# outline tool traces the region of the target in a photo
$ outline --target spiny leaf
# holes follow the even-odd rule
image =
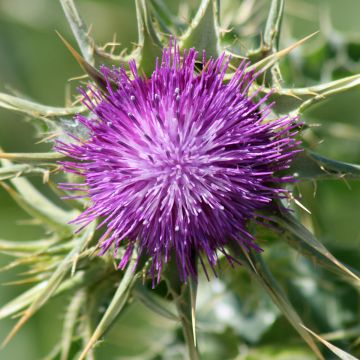
[[[154,71],[154,65],[156,58],[161,57],[162,51],[162,45],[160,40],[154,28],[150,14],[150,11],[147,0],[136,0],[136,10],[138,29],[138,40],[140,59],[138,63],[139,68],[148,76]],[[134,57],[136,57],[136,53],[135,51]]]
[[[35,102],[10,95],[4,93],[0,93],[0,107],[6,108],[12,110],[21,112],[32,116],[38,118],[56,118],[64,116],[72,115],[86,111],[86,106],[62,107],[53,107],[40,104]]]
[[[95,344],[110,328],[118,316],[125,305],[127,301],[135,280],[136,278],[136,274],[134,271],[133,267],[135,263],[135,258],[129,264],[127,269],[124,274],[119,286],[114,295],[106,311],[92,335],[89,341],[79,357],[79,360],[84,360],[88,352]]]
[[[93,235],[95,225],[91,225],[86,229],[78,240],[77,244],[73,250],[69,253],[59,265],[51,276],[49,280],[41,291],[38,292],[36,297],[30,306],[25,312],[21,318],[3,342],[2,347],[5,347],[8,343],[26,322],[48,301],[58,288],[61,283],[66,275],[68,274],[72,267],[74,261],[79,254],[83,249],[84,246],[89,240]]]
[[[330,97],[340,93],[352,90],[360,85],[360,74],[349,76],[341,79],[318,85],[308,87],[288,89],[284,88],[277,88],[275,93],[274,91],[269,99],[276,102],[273,108],[276,112],[281,114],[293,111],[297,114],[302,113],[313,105],[320,103],[322,101],[326,100]],[[271,92],[272,90],[268,88],[262,88],[260,92],[265,95]],[[254,86],[254,90],[256,90],[256,86]]]
[[[351,89],[360,85],[360,74],[352,76],[338,80],[326,85],[320,85],[317,87],[320,94],[311,98],[303,103],[296,112],[300,114],[302,113],[314,105],[322,101],[332,95],[338,94]]]
[[[310,180],[333,179],[360,179],[360,165],[333,160],[309,150],[304,150],[297,156],[288,171],[293,174],[295,174],[297,179]]]
[[[15,189],[4,183],[2,185],[17,203],[32,216],[42,221],[55,231],[64,236],[70,234],[72,230],[71,226],[67,224],[72,220],[74,215],[61,209],[50,201],[33,186],[27,179],[21,178],[14,178],[10,180]],[[4,167],[11,166],[13,165],[10,161],[4,159],[0,161]]]
[[[217,58],[220,53],[218,19],[218,5],[216,0],[202,0],[198,10],[189,27],[181,39],[181,47],[189,49],[193,47],[201,53],[205,49],[207,57]]]
[[[15,164],[17,165],[12,165],[4,167],[0,167],[0,181],[6,180],[25,175],[37,175],[41,174],[44,176],[48,175],[49,169],[39,167],[35,167],[27,164]]]
[[[21,178],[16,178],[9,181],[17,181],[16,187],[21,190],[18,192],[11,187],[4,183],[1,184],[18,205],[30,215],[39,220],[63,237],[68,236],[72,231],[72,227],[67,223],[73,219],[73,215],[64,211],[53,204],[28,182],[23,182],[19,185],[19,181],[26,180]]]
[[[261,256],[262,255],[252,252],[247,252],[238,246],[232,246],[233,255],[240,259],[252,277],[254,277],[264,288],[284,315],[317,356],[320,359],[324,360],[322,354],[313,340],[301,325],[303,324],[302,320],[287,298],[280,286],[266,265]]]
[[[59,0],[63,8],[65,15],[70,26],[84,58],[89,64],[93,65],[95,61],[94,60],[94,45],[92,40],[89,35],[89,30],[85,24],[78,11],[75,5],[73,0]]]
[[[323,344],[329,349],[337,356],[342,360],[358,360],[357,358],[333,345],[311,330],[306,327],[307,326],[302,325],[303,328],[311,334],[319,341]]]
[[[289,243],[292,246],[306,256],[307,256],[314,260],[321,265],[345,277],[358,286],[360,286],[360,278],[356,273],[338,260],[332,255],[322,243],[318,241],[314,235],[283,207],[279,206],[279,211],[275,214],[269,216],[272,220],[288,233],[291,236],[284,237]]]

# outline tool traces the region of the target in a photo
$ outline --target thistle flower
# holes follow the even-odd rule
[[[181,54],[177,45],[170,44],[169,48],[164,48],[161,61],[156,63],[155,70],[149,79],[139,75],[134,61],[129,63],[133,77],[128,76],[124,68],[119,69],[102,67],[101,71],[107,81],[106,94],[97,88],[89,87],[91,97],[83,89],[84,102],[92,113],[91,117],[77,116],[78,120],[89,130],[90,138],[85,140],[74,137],[75,143],[58,143],[58,150],[76,160],[63,163],[65,170],[83,176],[85,180],[83,184],[61,184],[68,190],[83,190],[91,199],[91,206],[74,221],[85,226],[97,218],[104,218],[99,227],[105,225],[108,229],[100,240],[103,254],[114,244],[116,251],[124,243],[126,250],[118,267],[125,268],[135,247],[152,260],[151,274],[159,279],[164,264],[175,255],[180,277],[184,282],[188,275],[196,276],[195,257],[204,254],[212,269],[217,263],[217,251],[222,252],[232,262],[225,248],[228,242],[233,242],[262,251],[246,228],[246,223],[255,216],[257,211],[285,192],[278,184],[291,179],[275,177],[274,172],[287,168],[296,150],[295,127],[290,116],[266,122],[271,106],[262,107],[268,96],[255,102],[256,94],[248,96],[247,91],[257,75],[248,70],[248,64],[244,61],[228,84],[223,81],[229,62],[225,55],[207,61],[204,52],[201,73],[196,71],[197,52],[194,48]]]

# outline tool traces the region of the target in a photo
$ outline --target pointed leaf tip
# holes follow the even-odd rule
[[[248,67],[247,71],[257,71],[261,73],[264,72],[270,68],[281,59],[287,55],[291,52],[296,48],[303,44],[308,40],[320,32],[316,31],[291,45],[286,48],[276,52],[261,60]]]
[[[107,92],[107,83],[103,75],[94,67],[83,58],[72,46],[56,29],[55,31],[56,33],[64,44],[82,68],[94,81],[102,91]]]

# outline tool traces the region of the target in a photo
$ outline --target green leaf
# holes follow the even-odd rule
[[[67,20],[70,26],[84,58],[89,64],[94,65],[94,44],[92,40],[89,35],[89,30],[85,24],[78,11],[75,5],[73,0],[60,0],[61,4]]]
[[[189,27],[185,33],[181,38],[181,47],[188,49],[193,47],[194,48],[201,53],[204,49],[208,58],[210,57],[217,58],[220,53],[218,15],[218,2],[215,0],[202,0],[198,10]]]
[[[260,254],[258,254],[252,251],[248,252],[238,246],[236,248],[233,244],[232,251],[237,258],[239,258],[250,274],[267,292],[283,314],[288,320],[294,328],[305,341],[317,356],[320,359],[324,359],[320,351],[314,341],[304,329],[302,326],[303,322],[294,308],[287,298],[280,286],[268,268]]]
[[[360,74],[358,74],[333,81],[318,85],[308,87],[288,89],[284,88],[277,88],[275,92],[270,96],[270,100],[275,102],[273,108],[277,113],[284,114],[292,111],[294,116],[302,113],[312,106],[330,98],[330,97],[340,93],[352,90],[360,85]],[[264,95],[269,94],[272,90],[268,88],[263,88],[260,92]],[[256,87],[254,87],[255,91]]]
[[[40,104],[35,102],[10,95],[4,93],[0,93],[0,106],[7,109],[17,111],[32,116],[36,118],[58,118],[64,116],[72,115],[86,111],[86,106],[62,107],[53,107]]]
[[[171,311],[161,302],[157,299],[155,295],[150,291],[141,283],[137,282],[132,292],[133,296],[137,299],[143,304],[151,310],[167,319],[175,321],[179,321],[179,318]]]
[[[163,47],[159,38],[154,28],[150,14],[150,10],[149,6],[148,1],[142,0],[136,0],[136,10],[138,29],[138,44],[139,46],[138,53],[140,57],[138,64],[139,69],[143,71],[148,77],[155,69],[154,65],[156,59],[161,57]],[[135,51],[134,57],[136,57],[136,53]]]
[[[63,236],[71,235],[73,227],[68,224],[74,217],[74,213],[67,212],[55,205],[34,187],[27,179],[21,178],[14,178],[10,180],[15,189],[4,183],[2,185],[16,202],[21,207],[32,216],[42,221],[52,229]],[[12,165],[10,161],[3,159],[1,162],[5,168]]]
[[[46,177],[49,172],[49,169],[39,167],[35,167],[27,164],[15,164],[17,165],[12,165],[4,167],[0,167],[0,181],[6,180],[26,175],[38,175],[40,174]]]
[[[289,211],[280,206],[278,213],[268,216],[282,229],[290,236],[285,236],[284,239],[299,252],[315,261],[319,265],[323,266],[336,273],[339,274],[358,286],[360,286],[360,280],[359,275],[335,258],[322,243],[318,241],[314,235],[293,216],[289,212]]]
[[[128,300],[130,293],[136,279],[137,275],[134,270],[135,258],[129,264],[120,282],[119,286],[114,295],[109,305],[100,321],[95,330],[92,334],[90,339],[81,354],[78,360],[84,360],[86,356],[89,351],[102,336],[108,331],[115,321],[126,304]]]
[[[304,150],[296,157],[288,171],[292,174],[295,174],[297,179],[304,180],[339,179],[360,179],[360,165],[333,160],[309,150]]]
[[[315,105],[333,95],[348,91],[360,85],[360,74],[355,75],[347,77],[327,84],[319,85],[312,89],[317,95],[304,102],[298,109],[295,113],[300,114],[307,110],[314,105]]]

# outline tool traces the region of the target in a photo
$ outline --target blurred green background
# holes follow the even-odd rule
[[[56,29],[67,38],[73,39],[59,3],[54,0],[0,0],[0,91],[22,95],[44,104],[63,106],[69,93],[75,94],[74,83],[67,80],[83,73],[54,32]],[[287,0],[281,47],[287,46],[295,39],[301,38],[315,31],[320,31],[316,38],[309,41],[301,51],[296,50],[282,65],[288,86],[304,86],[360,72],[360,0]],[[312,212],[311,218],[303,214],[304,221],[341,260],[355,267],[359,264],[360,226],[360,184],[355,182],[342,182],[324,181],[318,183],[315,197],[313,183],[301,185],[302,201]],[[305,115],[307,122],[322,125],[306,136],[315,149],[324,155],[348,162],[360,163],[360,88],[332,98]],[[98,43],[103,44],[112,39],[114,32],[123,46],[130,48],[137,38],[134,0],[80,0],[76,1],[86,22],[92,25],[92,34]],[[39,360],[52,349],[61,330],[61,313],[65,299],[60,297],[48,305],[25,326],[7,348],[0,353],[0,360],[15,359]],[[22,120],[23,116],[0,108],[0,147],[9,152],[44,151],[49,147],[45,144],[36,144],[35,133],[31,125]],[[0,239],[36,240],[44,235],[39,227],[29,222],[29,216],[18,208],[1,187],[0,190]],[[0,305],[11,299],[20,289],[5,283],[14,280],[14,272],[0,272]],[[334,318],[329,320],[337,324],[336,317],[344,316],[353,317],[359,305],[354,297],[348,314],[339,314],[335,302],[334,309],[331,303],[317,304],[330,307],[326,310]],[[281,335],[288,330],[288,324],[280,321],[270,332],[279,347],[282,343]],[[142,340],[146,338],[146,327],[141,317],[137,323],[134,311],[128,315]],[[113,343],[131,341],[131,337],[125,338],[126,330],[120,326],[117,333],[112,332],[108,342]],[[15,321],[3,320],[0,326],[0,339],[4,338]],[[258,23],[263,24],[270,1],[261,1],[264,12]],[[121,355],[118,348],[116,353],[111,351],[99,359],[116,359],[116,355]],[[298,355],[297,359],[313,359],[311,355],[305,350]],[[0,255],[0,266],[4,266],[10,259],[4,255]],[[335,285],[331,290],[334,297],[343,296]],[[166,1],[176,14],[178,2]],[[274,353],[268,359],[286,359]],[[265,354],[252,357],[257,360],[267,358]],[[148,322],[157,323],[156,317],[149,316]],[[276,270],[285,279],[289,274],[281,274],[281,269]],[[198,2],[193,1],[191,6],[195,9]],[[138,342],[146,347],[145,339]],[[278,330],[280,339],[276,339]],[[230,339],[235,334],[228,334]]]

